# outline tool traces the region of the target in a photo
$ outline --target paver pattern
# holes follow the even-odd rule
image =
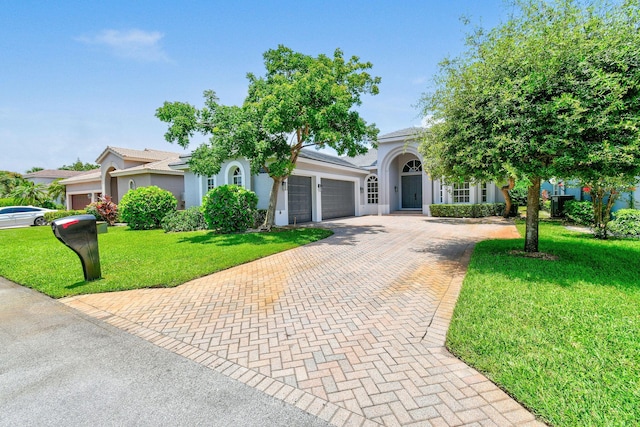
[[[339,426],[394,425],[446,426],[459,425],[541,425],[534,416],[483,376],[450,354],[444,347],[445,336],[474,242],[489,238],[520,237],[512,224],[498,220],[452,220],[413,216],[366,216],[322,223],[336,232],[328,239],[197,279],[176,288],[139,290],[72,297],[62,302],[252,386]]]

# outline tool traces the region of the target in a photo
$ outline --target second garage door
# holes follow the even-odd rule
[[[355,203],[354,182],[328,179],[321,179],[322,220],[326,219],[355,216]]]
[[[309,222],[312,220],[312,202],[311,181],[311,177],[297,176],[290,176],[287,181],[288,205],[288,216],[289,224]]]

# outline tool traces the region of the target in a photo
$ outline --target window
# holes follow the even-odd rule
[[[135,183],[135,181],[133,180],[129,180],[128,187],[129,185],[129,190],[134,190],[136,188]],[[90,195],[89,198],[91,198]]]
[[[440,185],[440,203],[445,203],[445,191],[446,191],[445,187],[445,183],[443,181]]]
[[[453,203],[470,203],[470,186],[468,182],[463,183],[455,183],[452,185],[453,197]]]
[[[216,187],[215,176],[211,176],[207,178],[207,191],[212,189]]]
[[[410,173],[421,172],[422,170],[422,165],[420,161],[418,160],[411,160],[404,165],[402,173]]]
[[[486,182],[481,184],[481,203],[486,203],[487,201],[487,184]]]
[[[376,175],[372,175],[367,178],[367,204],[378,204],[378,179]]]
[[[240,168],[236,166],[234,170],[233,171],[233,178],[232,183],[239,186],[243,186],[243,177],[242,172]]]

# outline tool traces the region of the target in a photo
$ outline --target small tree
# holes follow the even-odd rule
[[[66,186],[60,183],[63,178],[59,178],[50,183],[47,187],[47,194],[50,199],[55,202],[59,200],[64,200],[66,193]]]
[[[9,195],[11,197],[19,203],[26,205],[40,205],[47,200],[47,188],[45,184],[36,184],[32,181],[24,180],[11,191]]]
[[[621,177],[619,178],[601,177],[589,182],[583,182],[583,191],[587,192],[590,196],[592,201],[594,220],[593,228],[595,237],[603,239],[607,239],[608,224],[611,219],[611,212],[614,205],[621,193],[626,192],[633,191],[634,187],[627,179]]]
[[[431,127],[422,146],[426,169],[433,176],[443,176],[451,182],[470,179],[485,180],[508,176],[529,179],[525,242],[525,252],[537,252],[540,181],[556,176],[584,179],[594,174],[606,177],[640,175],[640,66],[637,47],[640,43],[640,4],[638,0],[627,0],[622,2],[563,0],[514,0],[519,12],[506,23],[486,33],[479,30],[468,38],[468,50],[462,57],[442,62],[434,91],[423,96],[423,113],[430,119]]]
[[[119,205],[120,212],[122,220],[126,222],[130,228],[138,230],[160,228],[162,220],[166,214],[175,210],[178,202],[171,192],[155,186],[148,187],[140,187],[134,190],[129,190],[122,198]]]
[[[195,133],[210,135],[209,143],[200,145],[192,154],[189,166],[196,174],[207,176],[218,173],[223,162],[230,158],[244,157],[250,160],[252,174],[264,169],[273,180],[264,228],[268,229],[274,224],[277,195],[281,184],[294,170],[300,151],[305,147],[332,147],[341,155],[355,156],[366,152],[368,141],[374,144],[379,130],[373,125],[368,125],[353,108],[361,104],[361,95],[378,93],[379,77],[373,77],[367,72],[373,64],[361,61],[355,56],[345,61],[342,50],[336,49],[332,58],[322,54],[316,57],[295,52],[282,45],[263,54],[266,71],[264,78],[248,73],[249,87],[247,96],[242,107],[220,105],[213,91],[205,91],[205,107],[199,110],[189,104],[177,102],[166,102],[156,111],[156,117],[170,125],[164,139],[186,148]]]
[[[87,212],[93,214],[98,219],[107,222],[110,226],[114,225],[118,218],[118,206],[112,201],[111,196],[106,195],[102,197],[99,197],[98,201],[90,204],[86,209]]]

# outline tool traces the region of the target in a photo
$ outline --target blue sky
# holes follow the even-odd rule
[[[262,53],[282,43],[296,51],[315,56],[320,53],[331,55],[336,48],[341,48],[347,57],[354,55],[373,63],[372,74],[382,77],[379,96],[365,98],[359,110],[366,121],[376,123],[382,134],[421,123],[416,103],[429,86],[441,59],[463,52],[465,34],[471,29],[461,24],[460,16],[468,16],[474,25],[490,28],[506,20],[510,9],[503,0],[287,1],[204,1],[182,2],[154,1],[54,1],[0,1],[0,169],[22,172],[34,166],[54,169],[79,159],[92,163],[107,145],[140,149],[151,148],[181,152],[181,148],[163,140],[166,125],[154,117],[155,110],[165,101],[182,101],[201,107],[203,90],[214,89],[223,104],[241,104],[246,94],[246,72],[263,75]],[[197,138],[189,148],[194,148],[205,138]]]

